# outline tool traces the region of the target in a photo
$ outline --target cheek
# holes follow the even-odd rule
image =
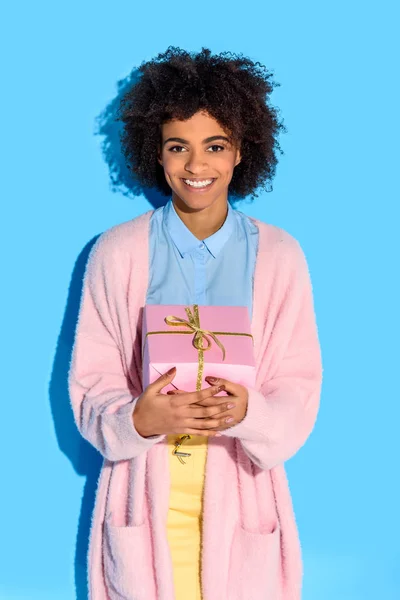
[[[175,171],[179,168],[179,161],[175,160],[177,159],[170,155],[172,154],[168,154],[162,157],[163,163],[163,165],[161,165],[164,170],[165,174],[168,174],[173,175]]]
[[[216,160],[214,165],[215,169],[221,173],[223,175],[227,176],[231,176],[232,173],[234,168],[234,162],[232,158],[233,157],[227,157],[223,158],[221,157],[218,161]]]

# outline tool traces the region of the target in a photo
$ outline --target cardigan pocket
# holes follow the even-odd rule
[[[110,521],[104,520],[103,553],[104,573],[109,597],[113,600],[156,600],[156,587],[153,569],[150,530],[148,520],[139,525],[131,526],[120,526],[112,525]]]
[[[251,532],[243,528],[241,523],[237,524],[234,533],[231,552],[229,569],[227,599],[232,600],[282,600],[282,584],[280,526],[278,520],[273,531],[268,533]]]

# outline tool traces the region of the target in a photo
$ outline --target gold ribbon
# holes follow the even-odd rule
[[[179,450],[181,446],[186,440],[191,439],[191,435],[189,434],[181,434],[176,440],[174,444],[174,448],[172,452],[179,460],[182,464],[186,464],[182,457],[184,456],[186,457],[191,456],[191,453],[187,453],[179,451]]]
[[[195,334],[192,341],[193,346],[199,351],[205,351],[210,349],[212,345],[211,338],[212,338],[222,351],[223,360],[225,360],[226,353],[224,345],[217,339],[217,334],[209,330],[201,329],[198,305],[194,305],[192,313],[190,308],[186,306],[185,310],[188,316],[188,320],[183,319],[175,316],[167,316],[164,321],[171,326],[186,326]],[[202,345],[204,340],[207,342],[207,346]]]
[[[166,324],[172,327],[186,327],[186,330],[172,331],[154,331],[146,333],[145,343],[149,335],[160,334],[194,334],[192,341],[193,346],[198,350],[198,369],[196,385],[196,392],[201,390],[202,381],[204,370],[204,352],[208,350],[212,347],[212,340],[216,343],[221,350],[223,361],[226,356],[226,351],[224,346],[217,336],[220,335],[228,335],[254,337],[248,333],[224,332],[214,332],[201,328],[200,321],[199,308],[197,304],[193,304],[193,312],[190,307],[185,307],[185,311],[187,315],[188,319],[186,320],[173,315],[166,316],[164,320]],[[190,454],[177,452],[185,439],[190,439],[191,435],[185,434],[176,441],[173,453],[178,456],[179,460],[185,464],[181,456],[190,456]]]
[[[198,370],[196,386],[196,390],[200,392],[204,368],[204,352],[210,349],[212,345],[212,338],[221,350],[223,359],[225,361],[226,351],[224,346],[217,337],[217,334],[208,330],[201,329],[200,324],[200,318],[198,305],[194,304],[193,307],[193,313],[189,307],[185,307],[185,311],[189,319],[187,320],[174,316],[167,316],[165,319],[166,324],[173,326],[184,326],[190,329],[189,333],[194,332],[194,336],[192,342],[193,346],[198,350]],[[208,344],[204,346],[204,340]]]

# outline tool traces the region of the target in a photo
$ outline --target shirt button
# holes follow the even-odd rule
[[[200,249],[204,249],[204,245],[202,242],[199,246]]]

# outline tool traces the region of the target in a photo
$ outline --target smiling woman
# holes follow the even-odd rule
[[[104,457],[92,524],[89,555],[90,600],[300,600],[302,572],[300,545],[283,463],[302,447],[314,427],[319,405],[322,368],[308,266],[299,243],[284,229],[250,218],[231,206],[230,200],[245,197],[272,178],[276,163],[277,134],[282,127],[267,100],[272,88],[268,71],[258,63],[227,53],[213,57],[207,48],[195,55],[172,48],[140,67],[142,78],[122,99],[120,117],[124,124],[122,143],[128,166],[144,185],[154,187],[169,198],[164,206],[111,228],[100,236],[92,250],[86,271],[69,381],[75,421],[82,434]],[[177,372],[173,361],[158,379],[143,389],[141,342],[143,306],[164,305],[240,306],[251,322],[256,376],[254,387],[246,387],[234,371],[231,381],[214,372],[190,389],[163,394],[165,386],[172,384]]]

